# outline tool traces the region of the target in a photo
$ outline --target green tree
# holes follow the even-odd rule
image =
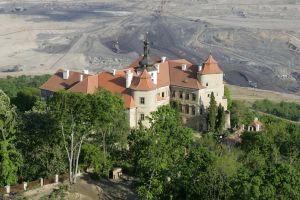
[[[29,88],[34,90],[38,92],[38,87],[39,87],[49,79],[50,75],[29,76],[28,76],[23,75],[16,77],[8,76],[5,78],[0,78],[0,89],[1,89],[11,98],[16,96],[18,92],[26,90]]]
[[[112,166],[112,164],[109,158],[106,154],[105,156],[102,150],[99,146],[100,145],[96,144],[84,143],[82,149],[82,157],[83,159],[82,164],[85,169],[87,169],[92,168],[94,173],[101,176],[108,178],[107,176]]]
[[[211,94],[209,110],[208,119],[208,129],[210,132],[214,132],[215,131],[216,123],[217,107],[216,101],[214,95],[213,91]]]
[[[251,112],[249,108],[244,101],[233,101],[232,106],[230,110],[231,114],[231,124],[234,126],[239,126],[243,124],[246,125],[250,124],[254,119],[257,115],[253,112]]]
[[[232,105],[232,100],[231,93],[228,87],[226,86],[224,86],[224,96],[225,96],[227,100],[227,104],[229,111],[231,109]]]
[[[24,180],[35,180],[41,177],[48,177],[65,172],[67,168],[66,163],[67,159],[64,153],[63,142],[58,131],[57,122],[47,107],[45,102],[39,101],[38,100],[32,110],[27,111],[20,116],[19,124],[17,133],[17,141],[16,145],[22,154],[24,158],[24,164],[22,165],[22,169],[21,178]]]
[[[125,148],[127,144],[127,137],[129,132],[128,119],[126,114],[124,105],[123,101],[120,96],[114,95],[109,91],[105,90],[98,90],[95,94],[91,96],[91,101],[92,111],[91,116],[93,128],[95,130],[96,134],[94,138],[102,149],[101,156],[105,157],[103,158],[104,166],[110,166],[108,157],[115,153],[118,154],[118,151]],[[106,176],[108,176],[108,170],[105,171],[107,172]],[[106,165],[106,161],[108,162]]]
[[[164,194],[166,194],[167,190],[168,179],[178,172],[178,161],[184,158],[184,156],[192,142],[192,130],[184,126],[179,120],[177,116],[178,115],[177,111],[168,106],[161,106],[157,112],[152,113],[150,119],[151,127],[147,129],[141,125],[137,130],[133,131],[131,136],[130,147],[133,157],[133,165],[136,165],[136,174],[139,178],[141,184],[138,189],[139,196],[144,199],[163,199]]]
[[[220,104],[219,104],[217,113],[217,117],[216,130],[217,130],[221,133],[223,132],[225,124],[225,114],[224,107]]]
[[[39,99],[39,91],[36,90],[38,89],[31,88],[27,88],[23,90],[18,92],[16,96],[17,97],[12,98],[12,102],[18,109],[18,110],[22,112],[30,110],[35,104]]]
[[[62,92],[58,92],[51,98],[49,102],[50,108],[55,118],[58,122],[59,132],[63,141],[64,147],[68,158],[69,164],[69,180],[70,184],[76,183],[76,178],[78,173],[78,169],[79,159],[83,142],[88,138],[92,131],[92,116],[93,110],[90,102],[91,96],[78,93]]]
[[[16,117],[15,108],[10,105],[10,100],[8,96],[0,89],[0,130],[1,134],[0,143],[0,185],[10,185],[15,183],[19,180],[17,174],[22,163],[22,157],[15,147],[15,141],[16,121]]]

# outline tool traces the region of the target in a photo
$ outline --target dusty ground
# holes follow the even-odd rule
[[[228,83],[243,86],[249,86],[249,80],[257,84],[258,88],[272,90],[289,93],[300,94],[300,2],[296,0],[217,0],[213,1],[201,0],[174,0],[170,1],[160,0],[145,1],[141,0],[82,0],[78,1],[64,0],[1,0],[0,5],[0,20],[1,24],[0,35],[0,71],[21,70],[18,74],[31,74],[52,73],[59,68],[81,69],[87,68],[95,72],[104,69],[120,68],[126,66],[143,51],[141,41],[145,33],[149,31],[149,36],[152,42],[152,54],[166,56],[170,58],[186,58],[197,64],[201,64],[210,50],[218,60],[225,73],[225,78]],[[0,76],[5,76],[12,73],[2,72]]]
[[[95,181],[91,180],[87,174],[83,174],[82,176],[78,177],[77,182],[66,195],[66,199],[71,200],[77,199],[78,200],[106,200],[119,199],[136,200],[137,198],[136,194],[133,191],[132,186],[132,182],[128,181],[110,181],[102,179],[101,181]],[[41,197],[49,195],[55,189],[59,187],[56,185],[48,185],[41,188],[24,193],[24,196],[31,200],[39,200]]]

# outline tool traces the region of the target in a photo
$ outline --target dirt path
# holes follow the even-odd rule
[[[137,198],[136,194],[133,191],[133,185],[132,181],[128,181],[122,180],[118,181],[114,181],[103,179],[99,181],[95,181],[90,178],[88,174],[83,174],[82,176],[78,178],[77,184],[73,187],[71,191],[73,193],[69,194],[69,199],[75,198],[79,200],[116,200],[120,199],[125,200],[136,200]]]
[[[66,194],[66,200],[125,200],[137,200],[137,196],[133,190],[133,182],[124,180],[114,181],[103,179],[96,181],[92,180],[88,174],[83,174],[77,178],[77,183],[71,187],[70,191]],[[47,185],[42,188],[37,189],[28,191],[23,194],[27,199],[34,200],[38,200],[42,197],[50,195],[54,190],[59,188],[59,185],[55,184],[50,184],[52,185]]]

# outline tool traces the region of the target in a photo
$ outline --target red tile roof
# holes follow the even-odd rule
[[[203,64],[202,71],[200,73],[204,75],[209,74],[222,74],[223,72],[220,68],[217,61],[213,58],[212,54],[209,54],[208,58],[207,59]]]
[[[82,80],[84,81],[79,82],[75,85],[69,89],[70,91],[75,92],[80,92],[90,94],[94,93],[97,90],[98,86],[98,76],[94,76],[96,75],[92,76],[89,76],[84,79]]]
[[[193,65],[189,62],[186,60],[183,59],[181,60],[168,61],[169,65],[169,71],[170,81],[170,85],[171,85],[188,88],[197,89],[199,90],[200,89],[204,88],[198,80],[197,77],[197,73],[198,67]],[[182,64],[186,64],[187,66],[186,70],[183,71],[181,66]]]
[[[74,86],[78,83],[80,82],[80,77],[81,73],[79,72],[69,71],[69,77],[67,80],[63,79],[63,70],[61,69],[59,69],[54,75],[49,78],[47,82],[46,82],[39,88],[41,89],[50,91],[55,92],[62,90],[66,90]],[[84,75],[83,79],[84,79],[91,75]]]
[[[139,58],[132,63],[127,69],[117,70],[115,74],[108,72],[102,72],[95,75],[84,75],[83,80],[80,82],[80,77],[81,73],[70,71],[70,77],[66,80],[63,79],[63,70],[59,70],[45,83],[39,88],[45,90],[55,92],[61,90],[69,90],[74,92],[91,93],[95,92],[98,88],[105,88],[115,94],[121,94],[125,104],[126,108],[132,108],[136,106],[130,90],[140,90],[145,91],[172,85],[180,87],[195,89],[199,90],[204,88],[198,80],[197,77],[197,73],[208,74],[223,73],[218,64],[213,58],[211,54],[210,54],[207,60],[203,64],[202,71],[198,73],[198,66],[192,64],[185,59],[177,60],[172,60],[161,63],[156,63],[159,64],[159,72],[157,78],[157,85],[153,84],[150,74],[145,70],[138,76],[137,71],[138,63],[141,58]],[[133,74],[133,79],[130,88],[126,88],[126,71],[130,69]],[[182,70],[182,64],[186,64],[186,70]]]
[[[115,75],[115,77],[112,73],[108,72],[102,72],[98,74],[98,86],[99,88],[103,88],[108,90],[115,94],[121,94],[126,108],[131,108],[135,107],[135,104],[132,95],[131,97],[131,93],[130,89],[127,89],[126,86],[126,74],[125,70],[118,70]]]
[[[137,76],[133,77],[133,78],[130,88],[134,90],[143,91],[148,91],[153,90],[157,88],[157,86],[153,83],[151,75],[148,73],[146,69],[144,69],[140,76]]]

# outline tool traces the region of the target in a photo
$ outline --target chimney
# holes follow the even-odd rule
[[[128,70],[126,74],[126,88],[129,88],[131,84],[133,77],[133,72],[132,74],[131,70]]]
[[[63,73],[63,79],[66,80],[69,78],[70,72],[69,70],[64,70]]]
[[[82,74],[80,74],[80,80],[78,81],[82,82],[83,80],[84,75]]]
[[[85,69],[84,71],[83,69],[83,74],[85,75],[89,74],[89,70]]]
[[[186,71],[187,68],[187,64],[183,64],[181,65],[182,71]]]
[[[162,63],[166,61],[167,57],[161,57]]]
[[[114,69],[113,69],[112,73],[114,77],[116,75],[116,71],[118,70]]]
[[[198,68],[198,72],[202,71],[202,65],[199,65]]]
[[[155,85],[157,85],[157,71],[156,73],[155,71],[151,73],[152,80]]]
[[[160,72],[160,64],[157,64],[156,67],[158,75]]]

